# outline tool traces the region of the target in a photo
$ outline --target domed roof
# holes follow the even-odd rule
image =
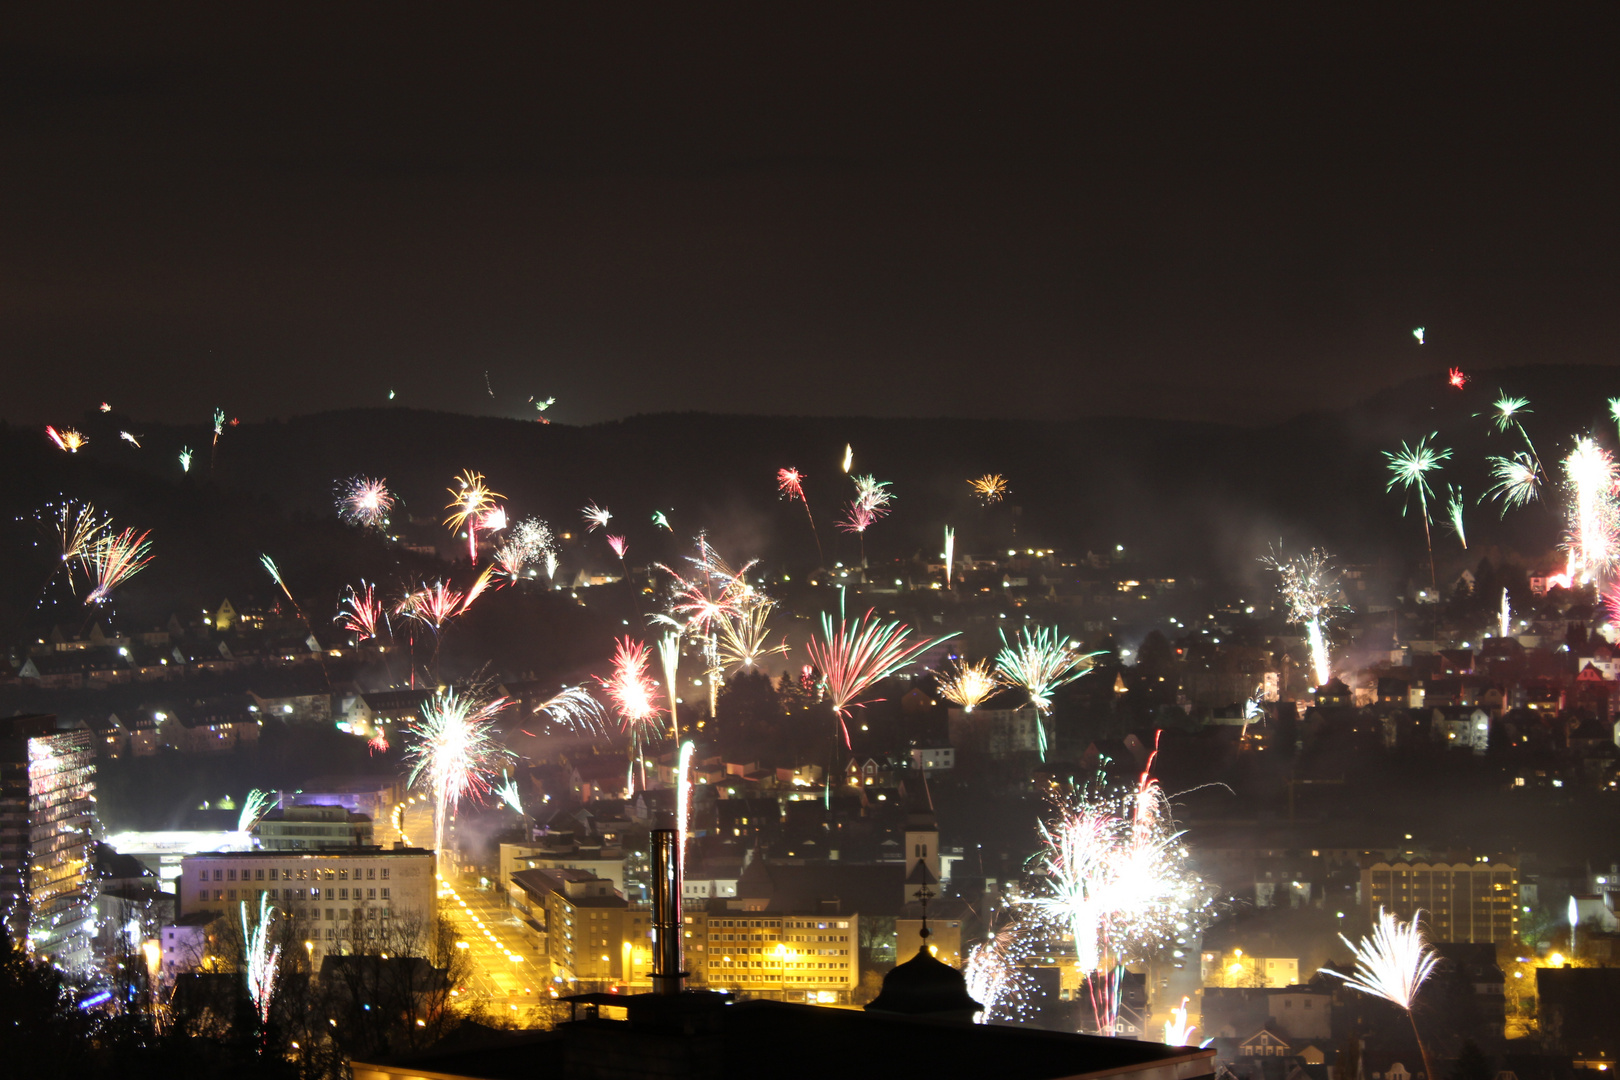
[[[981,1011],[984,1007],[967,993],[965,977],[961,971],[940,961],[930,953],[925,942],[913,958],[891,969],[884,977],[882,991],[866,1008],[875,1011],[914,1015],[936,1015],[971,1020],[974,1013]]]

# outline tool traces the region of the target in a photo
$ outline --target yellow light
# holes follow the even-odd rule
[[[1549,965],[1553,967],[1562,967],[1566,961],[1564,957],[1561,953],[1556,952],[1549,954],[1548,961]]]

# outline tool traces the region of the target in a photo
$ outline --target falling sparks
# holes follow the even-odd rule
[[[76,453],[88,443],[88,438],[74,428],[65,427],[60,430],[48,425],[44,428],[45,434],[58,448],[71,453]]]
[[[944,528],[944,552],[943,550],[945,587],[949,589],[953,587],[953,575],[955,548],[955,529],[947,524]]]
[[[1460,368],[1455,367],[1451,367],[1448,372],[1448,381],[1449,385],[1456,389],[1463,389],[1470,380],[1469,376],[1464,373]]]
[[[1331,677],[1331,660],[1325,636],[1325,627],[1334,612],[1345,608],[1337,571],[1331,564],[1331,556],[1313,548],[1309,553],[1284,560],[1274,554],[1261,560],[1279,573],[1281,593],[1288,609],[1286,615],[1288,622],[1305,626],[1317,687],[1326,684]]]
[[[544,716],[551,722],[573,731],[592,736],[605,734],[604,711],[600,702],[583,687],[567,687],[551,698],[535,706],[533,710],[534,714]]]
[[[588,531],[594,531],[599,528],[605,528],[613,516],[609,510],[590,502],[581,512],[586,523]]]
[[[1184,996],[1180,1005],[1170,1010],[1171,1018],[1165,1021],[1163,1043],[1172,1046],[1180,1046],[1191,1045],[1192,1033],[1197,1030],[1196,1025],[1188,1024],[1188,1006],[1190,998]]]
[[[1002,500],[1008,492],[1008,484],[1000,474],[986,474],[978,478],[967,481],[975,496],[988,505]]]
[[[1566,485],[1570,495],[1567,545],[1569,556],[1567,572],[1573,581],[1589,582],[1605,574],[1615,562],[1620,531],[1620,504],[1616,498],[1617,469],[1612,456],[1589,437],[1580,437],[1564,462]]]
[[[277,983],[280,945],[272,944],[271,933],[274,910],[269,906],[267,893],[259,889],[259,907],[257,922],[250,928],[248,921],[248,905],[244,900],[240,905],[240,917],[245,955],[244,974],[249,994],[262,1025],[268,1023]]]
[[[111,519],[90,504],[68,500],[61,505],[56,516],[56,530],[61,561],[65,564],[79,562],[87,573],[93,573],[93,556],[95,551],[106,538],[111,525]]]
[[[623,561],[627,550],[627,540],[625,536],[609,534],[605,538],[608,545],[615,555]]]
[[[1012,928],[995,933],[989,940],[975,945],[969,950],[964,966],[968,995],[984,1007],[974,1016],[975,1023],[986,1024],[994,1020],[1011,1020],[1021,1018],[1035,989],[1033,981],[1022,969],[1024,941]]]
[[[135,529],[126,529],[116,534],[104,535],[91,550],[88,560],[88,569],[96,584],[86,597],[85,604],[99,604],[109,600],[113,590],[135,575],[151,561],[149,532],[136,533]]]
[[[499,800],[521,816],[525,813],[516,778],[508,776],[503,772],[502,782],[495,790]]]
[[[119,434],[120,439],[128,442],[138,449],[142,448],[138,437],[127,431],[121,430]]]
[[[464,798],[480,801],[490,792],[494,775],[514,756],[498,742],[494,721],[510,702],[504,698],[487,699],[474,690],[459,695],[453,687],[439,691],[406,727],[415,740],[405,756],[411,767],[409,782],[412,786],[423,779],[434,799],[435,849],[443,853],[446,824]]]
[[[465,527],[467,531],[470,560],[477,562],[477,534],[484,516],[496,508],[495,500],[504,497],[489,489],[483,475],[467,469],[456,478],[456,487],[446,488],[453,498],[445,507],[453,512],[444,521],[453,531]]]
[[[851,744],[846,720],[851,710],[863,703],[863,698],[876,683],[902,670],[928,649],[955,636],[912,639],[910,628],[900,623],[878,621],[870,610],[858,620],[841,620],[835,624],[830,616],[823,612],[820,639],[813,638],[805,645],[811,661],[822,673],[829,701],[838,720],[846,748]]]
[[[373,528],[380,528],[388,525],[388,517],[395,503],[395,499],[386,486],[386,479],[357,476],[344,482],[336,501],[336,505],[341,519],[350,524]]]
[[[992,669],[991,661],[985,660],[971,663],[957,660],[951,669],[937,674],[936,687],[941,696],[958,705],[966,712],[971,712],[1005,685],[998,672]]]

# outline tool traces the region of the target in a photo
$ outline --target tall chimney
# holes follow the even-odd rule
[[[678,853],[678,839],[675,829],[654,829],[651,834],[652,871],[653,961],[652,986],[655,994],[674,995],[681,993],[685,974],[682,970],[682,870]]]

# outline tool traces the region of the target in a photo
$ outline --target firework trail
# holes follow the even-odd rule
[[[663,733],[661,718],[662,711],[655,701],[656,687],[647,674],[650,652],[645,645],[627,636],[617,641],[613,674],[608,678],[597,677],[620,717],[623,729],[629,734],[636,765],[640,766],[641,786],[645,789],[645,770],[642,747],[643,740]]]
[[[1008,1020],[1022,1019],[1027,1007],[1027,999],[1036,991],[1033,983],[1020,964],[1026,957],[1023,939],[1012,929],[1008,927],[970,949],[964,965],[968,994],[984,1007],[974,1016],[974,1023],[987,1024],[997,1019]]]
[[[691,804],[693,789],[691,774],[691,765],[696,746],[690,739],[680,744],[677,762],[676,797],[677,852],[680,880],[685,881],[687,838],[690,828]]]
[[[952,670],[936,673],[936,688],[941,696],[963,708],[965,712],[970,713],[1006,684],[997,671],[992,669],[990,659],[972,663],[957,659]]]
[[[1432,547],[1431,522],[1427,501],[1433,494],[1426,474],[1440,467],[1441,463],[1451,457],[1451,449],[1438,449],[1429,445],[1429,440],[1437,437],[1437,433],[1431,433],[1412,447],[1404,443],[1399,452],[1383,452],[1393,476],[1385,490],[1392,490],[1398,485],[1402,486],[1409,501],[1414,489],[1419,499],[1431,569],[1431,586],[1437,590]],[[1407,511],[1403,502],[1403,517]]]
[[[567,687],[546,701],[535,706],[532,711],[537,715],[544,715],[554,722],[576,731],[592,736],[606,734],[603,707],[584,687]]]
[[[1423,345],[1425,340],[1425,327],[1417,327],[1412,330],[1412,334],[1420,346]]]
[[[216,408],[213,414],[213,431],[210,456],[210,474],[213,470],[217,456],[217,445],[226,423],[226,415],[222,409]]]
[[[510,777],[503,771],[503,782],[494,790],[500,800],[514,811],[520,815],[524,815],[520,791],[515,777]]]
[[[1043,762],[1048,748],[1044,718],[1050,714],[1056,690],[1089,673],[1095,654],[1078,653],[1070,640],[1059,635],[1056,628],[1025,627],[1019,631],[1015,643],[1009,643],[1004,632],[1000,634],[1003,648],[995,660],[1001,677],[1006,683],[1023,688],[1039,715],[1037,726],[1040,756]]]
[[[1617,431],[1620,431],[1620,398],[1611,398],[1607,401],[1611,419],[1615,421],[1617,425]]]
[[[857,499],[850,503],[844,518],[835,524],[842,531],[863,534],[875,521],[876,517],[869,508],[864,505]]]
[[[1491,415],[1492,422],[1498,432],[1504,434],[1510,431],[1516,431],[1524,442],[1530,458],[1534,463],[1534,472],[1538,477],[1544,471],[1538,454],[1520,418],[1532,412],[1527,399],[1501,393],[1493,406],[1494,411]],[[1491,458],[1494,463],[1503,460],[1499,458]]]
[[[141,449],[141,445],[137,437],[127,431],[120,430],[119,435],[120,439],[129,442],[137,449]]]
[[[548,524],[534,516],[521,521],[510,532],[507,540],[497,548],[494,554],[494,564],[497,575],[514,584],[522,577],[530,564],[537,560],[545,561],[554,557],[554,537]]]
[[[240,918],[245,951],[244,973],[248,992],[262,1025],[268,1023],[277,983],[280,946],[271,944],[270,928],[275,913],[268,903],[268,894],[261,890],[259,894],[259,910],[256,924],[250,928],[248,921],[248,906],[244,900],[240,905]]]
[[[953,590],[953,573],[955,546],[955,529],[947,524],[944,528],[944,549],[943,554],[945,578],[945,587]]]
[[[1588,583],[1604,575],[1615,563],[1620,535],[1620,507],[1615,494],[1617,472],[1613,457],[1589,437],[1580,437],[1564,463],[1567,488],[1570,494],[1567,574],[1572,582]]]
[[[1457,537],[1465,551],[1467,546],[1463,515],[1464,511],[1464,501],[1461,487],[1448,484],[1448,518],[1450,527]]]
[[[422,710],[420,718],[411,720],[406,727],[415,740],[405,757],[410,766],[409,785],[425,779],[434,799],[435,851],[443,852],[446,825],[463,798],[481,801],[491,791],[493,775],[515,756],[497,741],[494,720],[510,704],[506,698],[486,699],[474,690],[460,696],[452,687],[438,692]]]
[[[672,532],[672,528],[664,512],[660,511],[654,511],[651,516],[651,522],[656,526]]]
[[[976,497],[980,499],[986,506],[1001,501],[1008,493],[1008,484],[1000,474],[986,474],[981,477],[967,480],[968,484]]]
[[[1455,367],[1451,367],[1448,372],[1448,381],[1449,385],[1456,389],[1462,390],[1471,379],[1459,368]]]
[[[677,678],[681,647],[681,632],[678,628],[664,632],[659,641],[659,651],[664,683],[672,724],[676,739],[679,739],[677,689],[678,685]]]
[[[112,407],[109,402],[103,401],[98,407],[98,411],[105,413],[109,413]]]
[[[376,598],[374,586],[361,579],[361,590],[356,590],[351,586],[346,586],[344,595],[340,600],[338,613],[334,618],[344,629],[356,634],[359,642],[379,637],[379,624],[387,630],[386,611],[381,601]]]
[[[1100,1032],[1112,1035],[1119,1011],[1120,974],[1125,964],[1146,958],[1168,939],[1206,925],[1215,889],[1189,870],[1187,850],[1174,826],[1167,798],[1151,775],[1155,750],[1132,790],[1122,793],[1095,782],[1076,794],[1051,823],[1041,823],[1042,851],[1036,856],[1036,869],[1046,875],[1049,894],[1021,901],[1038,915],[1068,930],[1074,938],[1078,966],[1086,975]]]
[[[458,486],[445,489],[452,495],[452,500],[445,507],[453,512],[443,522],[454,531],[465,526],[468,534],[470,561],[477,563],[477,533],[484,516],[496,508],[495,500],[504,497],[488,488],[483,474],[467,469],[455,479]]]
[[[1418,1031],[1412,1009],[1416,994],[1437,965],[1439,957],[1427,943],[1418,925],[1422,912],[1418,911],[1412,923],[1405,923],[1380,907],[1378,924],[1371,935],[1356,945],[1341,933],[1340,938],[1355,953],[1355,974],[1347,975],[1329,968],[1318,969],[1320,973],[1341,979],[1351,988],[1392,1003],[1407,1013],[1420,1049],[1428,1076],[1434,1075],[1428,1052]]]
[[[343,483],[336,501],[336,505],[340,518],[347,523],[372,528],[382,528],[388,524],[388,516],[395,503],[395,499],[386,486],[386,479],[356,476]]]
[[[1493,456],[1487,458],[1493,477],[1498,483],[1486,492],[1486,497],[1498,496],[1503,500],[1502,516],[1509,508],[1522,507],[1538,497],[1541,478],[1540,464],[1534,456],[1525,451],[1509,456]]]
[[[1282,595],[1288,607],[1287,621],[1305,626],[1317,686],[1325,685],[1331,677],[1331,659],[1325,637],[1325,626],[1335,611],[1346,609],[1337,573],[1328,554],[1313,548],[1309,553],[1284,560],[1275,554],[1260,560],[1279,574]]]
[[[791,500],[796,498],[802,504],[809,522],[818,551],[818,562],[824,563],[825,559],[819,540],[819,535],[802,486],[803,476],[796,468],[783,468],[778,470],[777,477],[779,496]]]
[[[597,506],[594,502],[587,505],[581,512],[586,523],[588,531],[594,531],[599,528],[605,528],[613,516],[608,509]]]
[[[846,443],[846,449],[842,461],[842,471],[848,475],[853,464],[853,450],[852,445]]]
[[[555,550],[546,550],[544,557],[544,561],[547,573],[548,579],[554,582],[557,570],[560,564],[559,558]]]
[[[627,549],[627,541],[626,537],[618,535],[607,535],[605,539],[609,547],[623,563]]]
[[[1499,614],[1499,631],[1498,636],[1505,638],[1511,636],[1511,612],[1508,591],[1504,586],[1502,593]],[[1610,608],[1612,622],[1614,618],[1614,609]]]
[[[954,633],[937,638],[921,638],[912,642],[910,628],[898,622],[879,622],[869,609],[859,620],[842,620],[835,624],[830,616],[823,612],[820,639],[813,638],[805,645],[812,664],[820,670],[845,746],[851,746],[847,722],[850,710],[863,704],[862,697],[878,682],[901,671],[927,650],[958,635]]]
[[[181,465],[183,473],[189,473],[194,454],[190,447],[183,447],[178,455],[178,460]]]
[[[140,571],[151,561],[149,531],[137,535],[134,529],[126,529],[117,534],[102,536],[89,554],[88,567],[96,583],[85,599],[87,605],[109,601],[112,591]]]
[[[247,793],[240,808],[237,831],[243,833],[249,833],[269,809],[275,800],[271,792],[254,788]]]
[[[54,427],[47,425],[44,430],[47,436],[58,448],[74,454],[88,443],[88,438],[76,430],[70,427],[65,427],[59,431]]]
[[[754,668],[764,657],[775,654],[787,655],[789,648],[785,641],[773,646],[768,643],[767,620],[776,603],[772,600],[754,594],[736,615],[723,615],[716,621],[718,657],[722,666],[733,666],[739,670]]]

